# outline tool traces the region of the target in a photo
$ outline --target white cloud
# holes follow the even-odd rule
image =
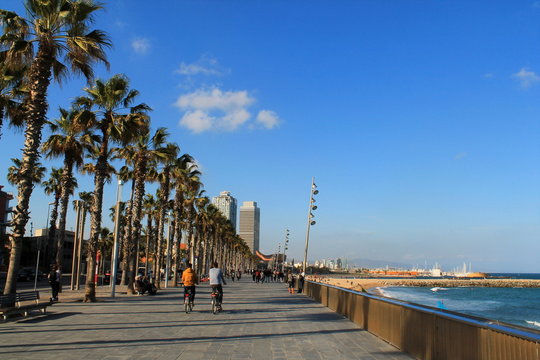
[[[530,87],[534,84],[540,81],[540,76],[538,76],[535,72],[527,70],[526,68],[522,68],[518,73],[511,75],[518,80],[521,86],[521,87],[526,89]]]
[[[250,122],[252,116],[248,108],[257,101],[246,90],[236,91],[223,91],[217,87],[211,89],[200,89],[190,93],[182,95],[178,98],[174,105],[183,111],[184,114],[180,121],[180,125],[187,128],[195,133],[199,133],[212,130],[218,130],[233,131]],[[279,122],[279,117],[275,112],[268,110],[261,110],[254,122],[262,124],[265,128],[270,129],[276,126]]]
[[[230,112],[222,118],[222,126],[229,130],[234,130],[243,124],[248,121],[251,115],[246,109],[240,108],[242,109],[237,109]]]
[[[255,101],[246,91],[226,91],[224,92],[217,88],[210,90],[201,90],[201,89],[189,94],[180,96],[180,97],[175,104],[181,108],[192,108],[208,110],[216,109],[227,112],[248,106]]]
[[[492,73],[486,73],[482,76],[485,78],[493,78],[494,76],[494,74]]]
[[[131,45],[133,50],[138,54],[143,54],[141,55],[147,54],[150,49],[151,45],[149,39],[143,38],[137,38],[132,41]]]
[[[455,160],[459,160],[464,158],[467,157],[468,154],[465,152],[461,152],[457,154],[456,154],[454,158]]]
[[[189,111],[185,113],[180,122],[182,126],[186,127],[196,133],[204,132],[211,129],[215,120],[215,119],[205,112],[201,110],[196,110],[194,111]]]
[[[275,112],[268,110],[261,110],[258,114],[256,120],[256,122],[262,124],[265,128],[270,129],[271,129],[279,125],[280,121],[280,120],[278,116]]]
[[[231,71],[221,66],[218,61],[214,58],[204,53],[196,62],[189,64],[182,62],[179,67],[175,72],[176,73],[186,76],[204,75],[207,76],[220,76],[226,74]]]
[[[532,3],[532,7],[535,8],[540,8],[540,1],[535,1]]]

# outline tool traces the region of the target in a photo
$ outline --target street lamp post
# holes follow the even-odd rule
[[[276,261],[274,265],[274,270],[278,270],[279,268],[279,261],[281,249],[281,243],[278,243],[278,249],[276,257]]]
[[[314,216],[312,211],[317,209],[317,205],[314,205],[315,202],[314,195],[317,195],[318,193],[317,187],[314,181],[314,177],[312,177],[312,182],[310,194],[309,208],[307,222],[306,240],[304,257],[303,268],[303,272],[306,273],[307,263],[308,247],[309,241],[310,227],[316,224],[316,221],[312,220]]]
[[[121,196],[123,181],[119,179],[117,189],[117,198],[115,214],[114,240],[112,259],[112,269],[110,277],[111,291],[111,297],[115,297],[116,280],[117,272],[117,263],[119,243],[120,229],[120,208]]]
[[[286,229],[285,237],[285,241],[283,255],[283,260],[281,266],[281,272],[285,271],[284,270],[285,263],[286,259],[286,251],[288,250],[289,236],[289,229]]]

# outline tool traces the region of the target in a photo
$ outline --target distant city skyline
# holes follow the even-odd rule
[[[310,180],[315,175],[320,192],[317,196],[317,223],[310,231],[308,262],[323,258],[367,259],[379,262],[411,264],[437,263],[451,269],[465,262],[484,272],[540,272],[540,140],[540,8],[537,1],[466,0],[444,1],[334,1],[330,0],[270,1],[191,1],[153,2],[149,11],[148,1],[104,1],[104,10],[96,13],[94,28],[108,32],[114,46],[106,53],[112,68],[95,67],[96,76],[105,80],[120,72],[130,78],[130,87],[140,92],[137,101],[150,105],[153,130],[166,126],[173,142],[197,160],[207,197],[226,189],[238,200],[255,199],[265,215],[260,225],[260,245],[262,253],[274,253],[286,227],[291,231],[288,257],[303,261]],[[3,125],[0,141],[0,184],[3,191],[17,195],[17,189],[5,180],[12,158],[20,158],[24,140],[23,131]],[[87,84],[80,76],[49,86],[47,119],[58,119],[60,106],[67,109]],[[36,184],[30,203],[30,220],[26,229],[46,226],[47,204],[52,201]],[[103,214],[116,202],[116,179],[105,185]],[[93,177],[79,173],[76,192],[94,190]],[[22,0],[3,0],[0,8],[25,13]],[[45,167],[63,167],[62,160],[40,158]],[[70,205],[66,227],[75,227],[74,211]],[[102,225],[113,229],[112,221],[104,215]],[[129,199],[129,186],[123,187],[122,199]],[[147,191],[154,194],[158,184],[148,184]]]

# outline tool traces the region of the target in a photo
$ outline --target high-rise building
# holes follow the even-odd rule
[[[213,197],[212,202],[223,214],[232,224],[236,232],[237,214],[237,200],[233,197],[232,197],[228,191],[222,191],[219,196]]]
[[[259,250],[259,240],[260,218],[260,210],[257,206],[257,203],[253,201],[244,201],[242,206],[240,208],[240,214],[239,235],[246,243],[250,248],[253,254]]]

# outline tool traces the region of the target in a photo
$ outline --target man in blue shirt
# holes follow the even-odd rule
[[[223,300],[223,290],[222,285],[226,285],[226,283],[222,270],[218,267],[218,263],[214,262],[212,267],[209,271],[209,282],[212,289],[217,291],[218,295],[218,302],[221,304]]]

